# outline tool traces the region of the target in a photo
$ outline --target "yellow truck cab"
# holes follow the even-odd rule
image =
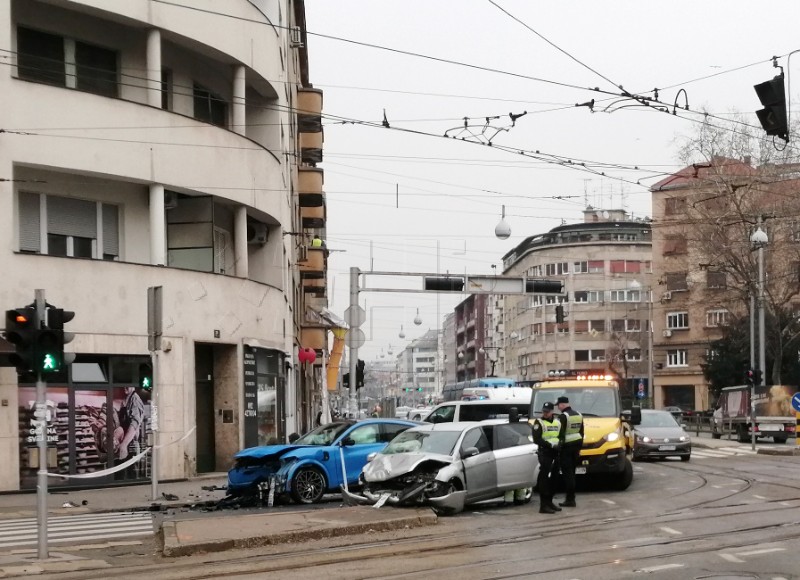
[[[605,480],[618,490],[626,490],[633,481],[632,455],[634,440],[632,425],[641,421],[641,409],[635,408],[629,413],[622,413],[619,384],[613,375],[588,371],[574,371],[563,370],[551,372],[546,380],[534,384],[529,418],[540,417],[543,404],[549,402],[554,404],[561,395],[568,397],[571,407],[584,416],[584,440],[575,474],[595,480]]]

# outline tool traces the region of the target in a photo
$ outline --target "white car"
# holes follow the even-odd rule
[[[525,422],[493,422],[431,424],[412,428],[396,436],[383,451],[369,458],[359,481],[362,485],[360,493],[344,492],[350,502],[378,505],[429,505],[439,514],[458,513],[466,505],[503,496],[506,491],[533,487],[538,464],[537,447],[533,442],[531,426]]]
[[[408,413],[412,410],[411,407],[405,406],[400,406],[402,407],[397,407],[395,411],[395,418],[405,419],[408,417]]]
[[[423,421],[429,414],[432,410],[432,407],[425,407],[423,408],[416,408],[409,411],[406,418],[412,421]]]

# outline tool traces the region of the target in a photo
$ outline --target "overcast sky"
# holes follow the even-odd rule
[[[502,256],[528,237],[580,219],[587,203],[598,209],[624,208],[638,218],[650,215],[649,185],[678,168],[677,143],[700,124],[702,117],[682,110],[677,117],[640,107],[585,89],[590,87],[619,92],[618,87],[650,98],[658,87],[660,100],[673,104],[679,89],[685,89],[691,111],[706,110],[725,118],[733,111],[751,113],[761,107],[752,86],[777,74],[769,59],[775,54],[786,68],[786,55],[799,47],[800,2],[709,1],[635,2],[534,2],[530,0],[495,0],[496,4],[534,30],[529,30],[488,0],[306,0],[311,83],[324,90],[325,137],[324,166],[328,208],[327,245],[334,251],[329,260],[330,308],[341,316],[349,304],[348,268],[379,271],[437,272],[489,274],[502,271]],[[411,340],[442,323],[438,321],[466,296],[364,292],[360,303],[367,309],[366,342],[360,358],[388,360]],[[538,150],[540,158],[554,155],[582,163],[605,176],[534,159]],[[493,235],[504,204],[512,236],[503,242]],[[342,39],[473,65],[468,67],[347,42]],[[337,118],[381,124],[384,112],[391,128],[337,122]],[[475,144],[473,135],[492,136],[493,147]],[[574,105],[595,98],[594,112]],[[508,115],[528,112],[512,126]],[[486,117],[501,116],[482,132]],[[470,118],[471,133],[461,132],[466,117]],[[467,141],[443,138],[445,134],[467,137]],[[800,72],[799,54],[790,67]],[[417,309],[424,323],[414,326]],[[497,148],[529,152],[525,156]],[[402,324],[407,339],[398,338]]]

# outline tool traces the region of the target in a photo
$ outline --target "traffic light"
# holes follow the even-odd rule
[[[754,382],[753,384],[757,386],[764,384],[763,381],[763,373],[760,369],[756,369],[755,371],[754,369]]]
[[[361,389],[364,385],[365,365],[365,361],[358,359],[357,363],[356,374],[356,389]]]
[[[72,363],[75,358],[75,353],[64,353],[64,345],[74,340],[74,333],[64,332],[64,324],[72,320],[76,316],[74,312],[48,306],[46,313],[46,325],[40,330],[37,338],[35,371],[47,374],[62,371],[64,366]]]
[[[420,392],[424,389],[421,387],[417,387],[417,391]]]
[[[342,381],[343,385],[344,388],[349,389],[350,385],[350,373],[344,373],[342,377]]]
[[[755,112],[767,135],[777,136],[784,140],[789,142],[785,93],[784,88],[784,76],[783,72],[770,80],[754,86],[756,93],[764,108]]]
[[[564,309],[563,305],[558,304],[555,309],[556,321],[558,323],[563,323],[565,320],[565,316]]]
[[[539,280],[527,279],[524,292],[531,293],[564,294],[563,282],[559,280]]]
[[[15,353],[10,356],[10,360],[17,368],[18,372],[35,371],[38,366],[36,359],[36,349],[39,330],[35,307],[25,307],[6,311],[5,332],[5,339],[16,346]]]
[[[141,389],[149,391],[153,389],[153,378],[152,365],[149,363],[143,363],[139,365],[139,372],[138,385]]]
[[[755,371],[752,369],[747,369],[745,372],[745,383],[750,386],[753,386],[755,383]]]
[[[454,276],[449,276],[445,277],[424,277],[424,290],[431,291],[445,291],[460,292],[464,291],[465,281],[464,277]]]

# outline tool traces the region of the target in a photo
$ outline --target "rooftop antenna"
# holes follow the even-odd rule
[[[590,180],[591,179],[584,179],[584,206],[587,207],[589,206],[588,195],[588,184]]]

